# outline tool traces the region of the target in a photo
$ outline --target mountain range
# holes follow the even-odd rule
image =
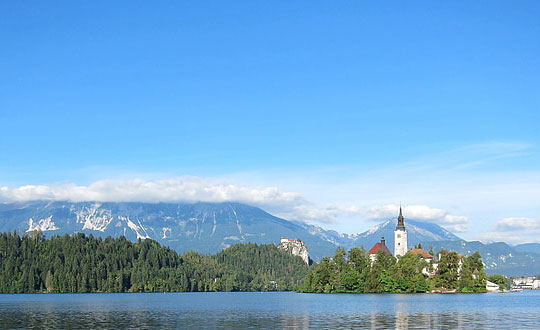
[[[393,233],[398,219],[390,219],[373,227],[368,231],[357,234],[345,234],[301,222],[285,220],[270,214],[258,208],[238,203],[169,203],[109,202],[105,203],[95,202],[31,201],[24,202],[0,204],[0,232],[18,232],[22,233],[37,229],[41,230],[46,236],[69,234],[81,232],[101,237],[111,236],[117,237],[122,235],[131,240],[151,238],[180,252],[194,250],[203,253],[215,253],[233,244],[250,242],[259,244],[278,243],[281,237],[298,238],[304,241],[309,250],[310,257],[316,261],[325,256],[332,256],[337,247],[349,248],[364,246],[367,250],[384,236],[391,251],[393,246]],[[483,244],[479,242],[467,242],[436,224],[406,219],[409,248],[421,243],[427,251],[431,247],[435,252],[442,248],[453,250],[463,254],[469,254],[478,251],[482,254],[487,273],[500,273],[506,275],[539,275],[540,245],[528,244],[512,247],[504,243]]]

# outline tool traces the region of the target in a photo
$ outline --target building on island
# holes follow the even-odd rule
[[[405,227],[404,219],[402,209],[400,205],[400,209],[397,224],[396,230],[394,232],[394,252],[393,256],[397,258],[404,255],[408,252],[410,252],[416,255],[419,255],[423,258],[429,263],[433,263],[434,256],[420,248],[416,248],[409,251],[408,248],[408,244],[407,231]],[[369,251],[370,257],[373,261],[375,258],[378,251],[382,250],[389,255],[393,255],[385,244],[384,236],[380,243],[376,243]],[[426,276],[428,272],[426,269]]]
[[[404,218],[402,214],[402,209],[400,205],[400,211],[399,213],[397,226],[394,232],[394,257],[397,258],[406,254],[408,250],[407,247],[407,233],[404,222]],[[392,254],[385,243],[384,237],[382,237],[381,242],[374,245],[369,251],[370,257],[372,261],[375,260],[377,252],[380,250],[382,250],[389,255],[393,255]]]
[[[299,256],[309,265],[309,252],[304,242],[299,239],[290,239],[282,237],[278,246],[278,248],[282,250],[289,251],[292,255]]]
[[[408,251],[416,255],[419,255],[424,259],[429,262],[433,260],[434,256],[430,254],[421,248],[417,248],[413,249],[409,250],[411,251]]]
[[[379,251],[383,251],[385,253],[390,256],[392,256],[392,254],[386,245],[384,237],[382,237],[381,240],[381,242],[375,244],[369,251],[370,258],[372,263],[376,260],[377,254]]]
[[[431,272],[429,267],[425,267],[421,272],[427,276],[431,276],[435,275],[435,272],[437,268],[437,264],[433,262],[434,258],[435,257],[421,248],[416,248],[411,250],[407,252],[409,252],[418,256],[425,260],[428,264],[432,265],[431,270]]]
[[[397,257],[402,256],[406,254],[408,250],[407,245],[407,233],[404,222],[404,218],[402,214],[402,209],[400,205],[400,212],[398,217],[398,221],[396,229],[394,232],[394,255],[397,259]]]
[[[489,292],[500,292],[501,290],[500,286],[488,280],[487,282],[486,280],[486,290]]]
[[[420,245],[408,251],[408,238],[403,216],[402,207],[400,206],[399,214],[396,228],[394,232],[394,252],[393,256],[397,259],[409,253],[418,256],[429,264],[421,271],[425,276],[432,277],[436,275],[438,268],[438,262],[441,258],[440,252],[437,259],[431,254],[422,249]],[[513,287],[520,289],[540,289],[540,280],[533,278],[526,278],[514,279]],[[371,262],[373,264],[377,257],[377,253],[381,251],[392,257],[392,254],[386,245],[384,237],[382,237],[381,241],[377,243],[368,251]],[[487,281],[486,290],[490,292],[497,292],[502,290],[497,284]],[[459,258],[457,271],[459,276],[461,272],[463,264],[462,256],[458,254],[458,258]],[[475,269],[471,275],[475,280],[479,275],[479,270]]]

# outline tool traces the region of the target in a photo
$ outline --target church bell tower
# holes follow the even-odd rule
[[[398,217],[398,221],[396,229],[394,232],[394,256],[396,257],[405,255],[407,251],[407,232],[404,223],[404,218],[402,214],[402,210],[400,205],[400,212]]]

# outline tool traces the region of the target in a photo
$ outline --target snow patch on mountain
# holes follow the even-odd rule
[[[52,215],[48,217],[40,220],[36,222],[31,218],[29,218],[28,222],[29,228],[25,231],[28,232],[36,230],[39,230],[43,232],[46,231],[51,231],[60,229],[56,226],[56,225],[52,220]]]
[[[216,219],[216,215],[214,212],[213,217],[213,226],[212,231],[210,236],[213,237],[217,227]]]
[[[101,209],[101,203],[96,203],[89,207],[84,207],[79,211],[71,210],[76,214],[77,218],[76,223],[84,223],[82,230],[87,229],[104,232],[107,228],[109,224],[113,221],[113,217],[110,209]]]
[[[376,232],[380,229],[387,226],[387,225],[392,221],[388,220],[387,221],[381,224],[376,225],[374,226],[368,231],[363,235],[365,237],[372,234]]]
[[[142,225],[139,220],[136,221],[140,224],[139,225],[135,224],[129,217],[119,216],[118,217],[119,219],[125,221],[130,229],[136,233],[137,239],[142,239],[151,238],[146,231],[146,230]]]
[[[170,227],[163,227],[162,230],[162,239],[164,239],[168,238],[167,233],[170,235],[172,230]]]
[[[241,226],[236,212],[233,208],[232,210],[234,215],[236,219],[236,225],[238,230],[241,235],[242,233],[242,226]]]

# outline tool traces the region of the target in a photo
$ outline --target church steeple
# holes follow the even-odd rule
[[[403,215],[402,214],[402,209],[400,204],[400,212],[398,217],[398,221],[397,225],[396,230],[405,230],[404,219]]]
[[[405,255],[408,251],[407,232],[405,228],[404,219],[402,212],[401,204],[400,209],[397,226],[394,232],[394,256],[397,257]]]

